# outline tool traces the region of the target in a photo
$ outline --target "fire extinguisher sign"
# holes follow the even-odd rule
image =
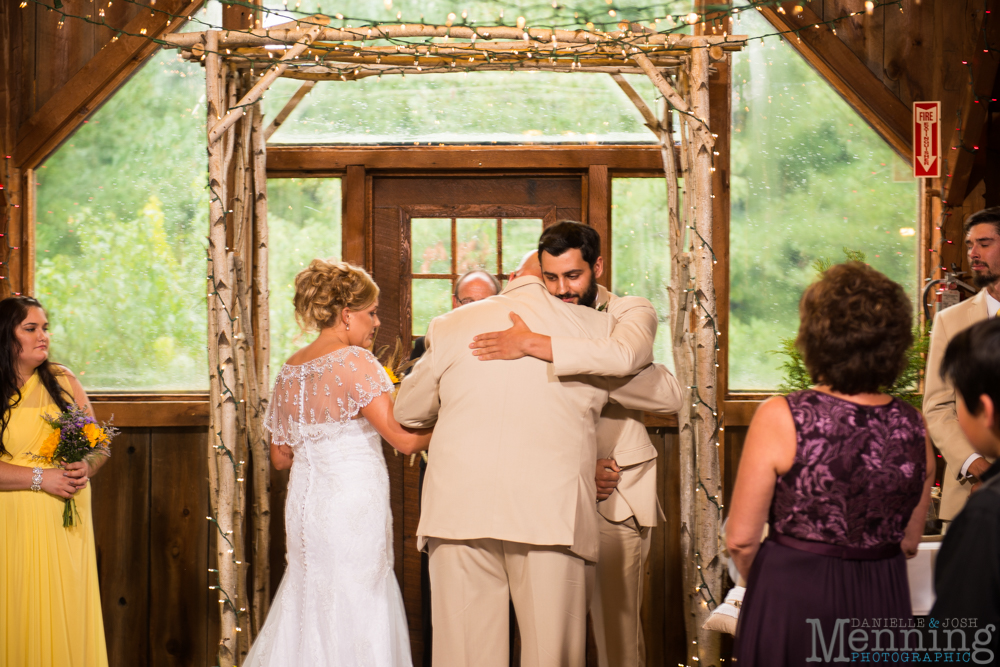
[[[913,135],[913,160],[914,176],[918,178],[936,178],[941,176],[941,161],[940,102],[913,102],[913,109],[914,128]]]

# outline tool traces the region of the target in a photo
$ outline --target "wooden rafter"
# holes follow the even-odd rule
[[[269,139],[274,133],[285,121],[316,84],[316,81],[306,81],[289,100],[264,131],[264,140]]]
[[[960,105],[960,123],[953,137],[951,150],[945,149],[948,168],[943,187],[943,203],[961,206],[970,192],[982,178],[982,172],[978,178],[973,178],[973,171],[979,151],[977,147],[985,126],[989,104],[1000,69],[1000,56],[988,47],[1000,41],[1000,20],[985,20],[984,28],[980,30],[975,51],[969,64],[969,81]]]
[[[912,110],[897,97],[827,26],[810,27],[823,22],[807,4],[795,2],[785,2],[780,11],[771,6],[760,6],[761,14],[773,25],[781,31],[797,31],[794,36],[789,35],[788,43],[800,53],[873,128],[908,164],[912,159]]]
[[[160,46],[153,40],[162,37],[184,24],[183,20],[173,20],[168,24],[168,15],[187,17],[202,7],[202,0],[164,0],[162,11],[154,13],[141,12],[123,28],[123,35],[105,46],[19,129],[14,152],[15,163],[22,168],[34,168],[78,127],[87,116],[107,100],[117,89]]]
[[[644,120],[644,124],[660,139],[662,130],[661,124],[653,112],[645,101],[633,87],[619,74],[611,74],[613,79],[635,106]]]

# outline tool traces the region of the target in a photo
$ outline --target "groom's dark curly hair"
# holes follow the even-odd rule
[[[579,249],[583,258],[590,266],[592,271],[600,254],[601,241],[599,233],[591,227],[576,221],[565,220],[557,223],[544,230],[539,240],[538,251],[540,256],[542,252],[547,252],[554,257],[558,257],[570,249]]]

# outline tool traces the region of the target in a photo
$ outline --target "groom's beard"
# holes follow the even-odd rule
[[[573,298],[577,299],[576,304],[594,308],[596,305],[596,299],[598,292],[598,284],[592,271],[590,283],[586,291],[581,294],[569,292],[556,295],[559,299],[565,300]]]
[[[1000,280],[1000,275],[991,271],[985,272],[976,272],[973,276],[973,281],[978,288],[982,289],[990,286]]]

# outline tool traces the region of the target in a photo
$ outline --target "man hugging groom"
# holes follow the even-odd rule
[[[642,551],[643,527],[655,523],[661,512],[654,498],[629,507],[629,499],[641,497],[634,489],[598,513],[595,462],[602,454],[599,469],[625,467],[621,487],[642,485],[642,469],[656,464],[654,451],[633,411],[674,412],[680,407],[680,387],[665,367],[650,363],[656,316],[645,299],[614,298],[614,308],[607,307],[610,296],[595,285],[600,269],[598,233],[579,223],[563,222],[547,229],[539,240],[539,253],[528,256],[501,293],[432,320],[425,339],[427,351],[403,382],[394,406],[395,419],[407,427],[435,427],[423,493],[417,545],[429,550],[434,634],[433,663],[448,666],[479,665],[500,667],[508,665],[509,601],[513,601],[522,639],[521,664],[527,667],[585,665],[586,616],[595,585],[595,562],[606,552],[619,561],[621,548],[608,544],[633,532]],[[625,592],[626,606],[639,606],[637,591]],[[624,430],[639,445],[620,450]],[[600,614],[595,614],[595,629],[601,634]],[[604,309],[623,314],[620,323]]]

